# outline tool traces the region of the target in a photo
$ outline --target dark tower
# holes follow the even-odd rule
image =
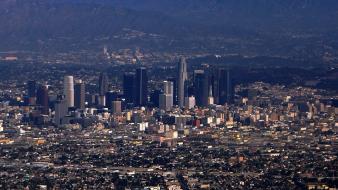
[[[85,109],[85,84],[80,80],[75,84],[74,89],[74,95],[75,93],[74,103],[76,108],[83,110]]]
[[[135,89],[135,93],[134,102],[136,106],[145,106],[147,103],[147,99],[148,99],[147,95],[148,91],[147,86],[148,84],[147,71],[145,67],[142,67],[137,69],[136,74]]]
[[[27,92],[28,103],[27,101],[28,105],[35,105],[36,103],[37,90],[36,81],[28,81],[27,85],[27,89],[28,93]]]
[[[131,73],[129,72],[124,74],[123,83],[123,88],[124,98],[125,98],[127,103],[133,103],[134,96],[135,80],[135,73]]]
[[[49,113],[49,108],[48,91],[48,87],[45,85],[41,85],[43,86],[39,86],[39,88],[37,90],[37,105],[39,105],[41,109],[41,113],[45,115],[48,115]]]
[[[209,87],[209,78],[207,73],[202,70],[195,70],[194,73],[194,92],[196,100],[196,104],[199,106],[206,106],[208,105]]]
[[[219,72],[219,94],[218,92],[219,100],[219,104],[223,105],[223,104],[227,103],[230,104],[234,102],[234,87],[230,73],[230,71],[226,69],[220,69]]]

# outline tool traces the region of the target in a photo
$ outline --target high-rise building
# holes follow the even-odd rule
[[[45,115],[48,115],[49,113],[49,107],[48,90],[48,86],[44,85],[40,86],[39,87],[37,90],[37,103],[40,107],[41,109],[41,113]]]
[[[27,92],[28,98],[28,105],[35,105],[36,103],[37,90],[36,81],[29,81],[27,84],[27,88],[28,94]]]
[[[74,107],[74,80],[73,76],[65,76],[64,79],[64,95],[67,103],[67,107]]]
[[[85,108],[85,84],[81,81],[83,80],[78,80],[75,85],[74,88],[75,93],[74,102],[76,108],[79,109],[84,110]]]
[[[169,81],[173,83],[173,104],[176,105],[178,104],[177,99],[177,79],[174,77],[170,78],[168,78],[167,81]]]
[[[163,94],[160,94],[159,99],[159,105],[160,109],[168,111],[173,107],[173,83],[169,81],[164,81],[163,84]]]
[[[230,72],[229,70],[222,68],[218,69],[216,69],[211,78],[211,83],[214,100],[215,104],[219,104],[222,105],[226,103],[233,103],[234,95],[234,87]]]
[[[233,103],[234,99],[234,87],[230,73],[231,72],[227,69],[220,69],[219,82],[219,104],[223,105],[223,104],[227,103],[229,104]]]
[[[188,78],[187,69],[187,64],[185,58],[181,58],[181,59],[178,64],[178,79],[177,83],[178,88],[177,89],[178,103],[180,107],[183,107],[184,105],[184,99],[186,95],[186,89],[185,91],[186,86],[186,82]]]
[[[109,81],[108,77],[105,73],[101,73],[99,79],[99,95],[104,96],[106,96],[104,95],[108,92],[109,88]]]
[[[112,104],[112,113],[117,114],[122,112],[122,102],[120,101],[113,101]]]
[[[148,82],[147,71],[145,67],[140,67],[142,68],[138,68],[136,72],[135,91],[134,96],[135,94],[134,101],[135,105],[138,106],[144,106],[147,104],[148,96],[148,90],[147,85],[148,87]]]
[[[55,103],[55,108],[54,123],[58,126],[62,125],[64,123],[62,122],[65,116],[67,116],[68,112],[68,105],[67,101],[64,97],[60,96],[62,97],[58,97],[57,101]]]
[[[125,98],[127,103],[133,103],[135,89],[135,73],[131,73],[129,72],[124,74],[123,83],[123,90],[124,98]]]
[[[208,75],[205,71],[201,70],[195,70],[194,73],[194,92],[196,100],[196,104],[199,106],[206,106],[208,105],[209,89],[209,79]]]

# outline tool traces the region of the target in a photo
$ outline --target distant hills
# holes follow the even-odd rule
[[[126,28],[133,30],[159,35],[163,37],[157,44],[163,43],[165,47],[171,40],[182,41],[183,46],[189,43],[196,43],[205,49],[210,47],[217,48],[220,44],[209,39],[222,38],[238,38],[246,42],[259,39],[264,44],[274,46],[271,41],[275,43],[293,41],[292,37],[297,38],[309,38],[316,41],[323,41],[334,48],[337,44],[338,22],[338,0],[333,0],[0,0],[0,50],[23,49],[39,50],[43,51],[49,48],[63,48],[67,47],[70,49],[86,47],[92,44],[98,44],[111,41],[114,36],[124,35]],[[146,43],[142,38],[128,43],[127,46],[134,43],[142,47]]]

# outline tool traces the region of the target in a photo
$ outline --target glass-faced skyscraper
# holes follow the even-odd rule
[[[177,89],[178,103],[180,107],[183,107],[184,105],[184,99],[186,94],[185,92],[185,88],[186,82],[188,78],[187,69],[187,64],[185,58],[181,58],[181,59],[178,64],[178,79],[177,83],[178,87]]]
[[[40,107],[41,109],[41,113],[47,115],[49,114],[49,107],[48,90],[48,86],[44,85],[41,85],[37,90],[37,103]]]
[[[78,80],[76,83],[74,89],[75,87],[75,94],[74,103],[76,108],[83,110],[85,109],[85,84],[81,81],[83,80]]]
[[[219,69],[216,74],[214,80],[214,84],[213,88],[215,89],[214,92],[216,103],[223,105],[223,104],[228,103],[228,104],[233,103],[234,99],[234,87],[231,75],[229,70],[227,69]]]
[[[129,72],[127,73],[125,73],[123,79],[123,90],[124,98],[125,98],[127,103],[133,103],[134,96],[135,79],[135,73]]]
[[[134,102],[136,106],[144,106],[147,104],[148,94],[148,89],[147,87],[148,83],[147,70],[145,67],[141,67],[136,70],[135,90],[134,96]]]
[[[195,70],[194,73],[194,92],[196,99],[196,104],[199,106],[206,106],[208,105],[209,89],[209,80],[208,73],[203,70]]]
[[[28,93],[27,92],[28,98],[28,105],[35,105],[36,103],[37,90],[37,86],[36,81],[30,80],[32,81],[28,81],[27,85],[27,89]]]

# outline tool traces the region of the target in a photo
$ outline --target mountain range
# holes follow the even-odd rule
[[[277,44],[281,42],[292,42],[294,37],[296,41],[305,38],[326,43],[331,47],[335,48],[338,40],[338,1],[334,0],[1,0],[0,5],[0,50],[6,50],[21,49],[25,50],[36,49],[47,46],[52,49],[54,45],[65,43],[69,50],[73,47],[80,48],[92,43],[107,43],[115,36],[120,36],[124,34],[126,29],[162,36],[163,38],[159,43],[167,44],[173,40],[180,41],[188,47],[187,43],[197,43],[206,48],[220,46],[215,39],[241,39],[245,44],[249,41],[261,40],[263,44],[273,41]],[[140,39],[127,44],[134,44],[142,47],[145,42]],[[271,48],[274,44],[266,44]]]

